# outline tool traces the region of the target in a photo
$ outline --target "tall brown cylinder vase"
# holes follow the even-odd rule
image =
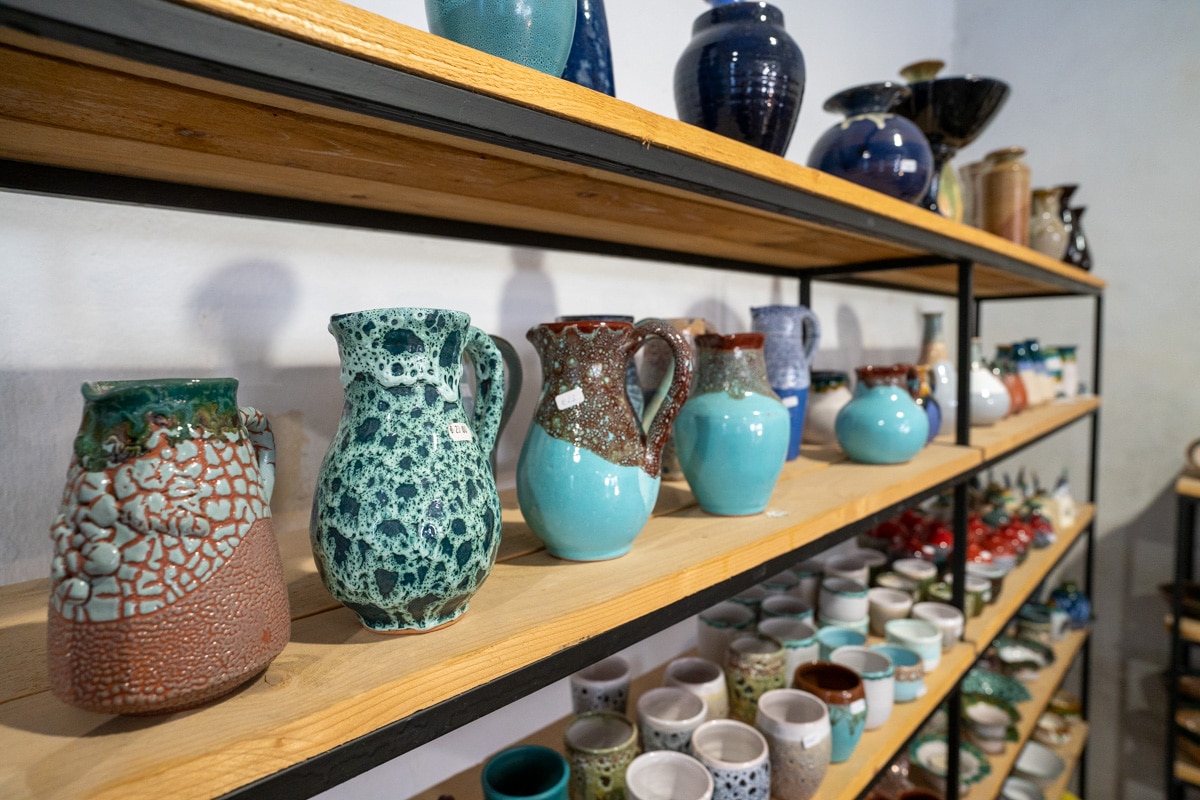
[[[981,227],[985,230],[1022,245],[1028,245],[1028,237],[1031,197],[1031,173],[1023,158],[1025,151],[1022,147],[1010,147],[991,152],[986,156],[985,165],[981,179],[982,211]]]

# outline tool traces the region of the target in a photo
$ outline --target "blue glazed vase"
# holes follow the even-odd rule
[[[809,155],[808,166],[908,202],[916,202],[925,196],[933,176],[934,158],[928,141],[916,123],[888,111],[912,91],[905,86],[888,81],[849,88],[829,98],[824,105],[824,110],[845,115],[845,119],[820,137]]]
[[[781,156],[787,150],[800,110],[806,79],[803,53],[784,28],[783,12],[766,2],[737,2],[718,5],[698,17],[693,24],[693,37],[675,66],[674,91],[679,119]]]
[[[763,334],[744,333],[729,335],[706,334],[696,337],[698,357],[696,382],[675,423],[674,442],[682,469],[700,506],[707,512],[724,515],[757,514],[765,509],[785,462],[790,432],[789,413],[768,385],[762,352]]]
[[[603,0],[577,0],[576,26],[572,45],[562,78],[614,97],[615,90],[609,34]]]
[[[894,464],[907,462],[927,444],[929,429],[928,417],[913,399],[906,386],[907,370],[905,365],[890,366],[864,366],[856,370],[858,380],[854,397],[839,413],[835,425],[839,445],[853,461],[872,464]]]
[[[796,305],[773,305],[752,308],[752,330],[765,334],[764,355],[769,384],[788,410],[791,422],[787,459],[794,460],[800,453],[809,390],[811,381],[811,366],[820,338],[820,327],[816,315],[807,307]]]
[[[431,33],[557,77],[562,75],[571,49],[576,27],[576,0],[425,0],[426,14]]]
[[[504,403],[504,359],[490,336],[469,324],[468,314],[450,310],[410,308],[371,310],[333,316],[328,328],[338,342],[345,402],[336,434],[321,464],[309,531],[317,568],[330,594],[357,613],[366,628],[383,633],[427,631],[452,622],[465,612],[470,599],[491,571],[500,539],[501,511],[489,458],[499,432]],[[463,353],[475,366],[477,394],[473,415],[467,418],[460,397]]]
[[[693,368],[689,345],[675,329],[661,320],[649,319],[636,324],[612,321],[555,322],[536,326],[526,334],[538,352],[544,373],[541,396],[519,458],[517,472],[518,501],[526,522],[554,556],[570,560],[591,561],[616,558],[628,552],[653,510],[660,484],[661,453],[690,386]],[[642,425],[629,401],[625,378],[630,358],[649,336],[660,336],[672,349],[675,373],[663,400],[643,434]]]

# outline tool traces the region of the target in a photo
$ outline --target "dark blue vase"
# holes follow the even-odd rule
[[[577,19],[573,42],[562,77],[575,83],[615,97],[610,42],[603,0],[577,0]]]
[[[889,112],[890,108],[912,92],[908,87],[888,81],[852,87],[830,97],[824,105],[826,111],[845,114],[846,119],[828,130],[816,143],[809,157],[809,166],[908,202],[915,202],[925,196],[933,176],[934,158],[928,140],[916,124],[905,118]]]
[[[676,65],[674,83],[677,111],[681,120],[782,156],[790,141],[800,109],[805,83],[805,69],[802,51],[784,29],[783,12],[766,2],[739,2],[715,7],[695,19],[692,39]]]

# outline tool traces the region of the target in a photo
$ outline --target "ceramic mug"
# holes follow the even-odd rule
[[[910,702],[924,695],[926,691],[924,683],[924,664],[920,655],[909,649],[895,645],[879,644],[872,646],[872,649],[887,655],[894,665],[894,702]]]
[[[787,617],[774,617],[761,620],[758,625],[758,632],[777,640],[785,647],[785,687],[790,687],[793,674],[798,665],[819,659],[819,644],[816,637],[817,630],[809,621]]]
[[[484,800],[568,800],[568,783],[570,767],[566,759],[559,753],[547,747],[536,745],[523,745],[504,750],[491,757],[484,766],[481,775]]]
[[[867,705],[866,730],[872,730],[878,728],[885,724],[890,717],[894,703],[895,688],[894,666],[889,656],[885,653],[862,646],[849,646],[836,649],[830,659],[833,663],[848,667],[856,672],[862,678]]]
[[[819,645],[819,660],[827,661],[834,650],[842,646],[857,645],[864,645],[868,639],[865,634],[851,629],[834,626],[827,626],[818,629],[816,637]]]
[[[570,766],[570,800],[621,800],[625,795],[625,772],[637,754],[637,726],[624,716],[613,712],[603,711],[583,714],[571,721],[564,735],[564,742]]]
[[[910,594],[901,590],[877,586],[868,590],[870,632],[877,636],[883,636],[885,623],[893,619],[900,619],[909,616],[913,606],[913,599]]]
[[[827,771],[831,756],[832,734],[828,708],[822,700],[810,693],[794,689],[783,689],[768,691],[760,698],[754,726],[762,733],[768,744],[771,763],[771,797],[777,800],[809,800],[817,791]]]
[[[717,663],[707,659],[696,657],[683,657],[672,661],[668,664],[664,674],[664,685],[680,687],[696,695],[705,703],[707,720],[723,718],[728,715],[728,695],[726,678],[722,667]]]
[[[770,797],[771,773],[768,743],[760,732],[750,725],[733,720],[712,720],[701,725],[693,734],[692,754],[707,767],[714,781],[713,800],[745,800]]]
[[[911,617],[929,622],[941,632],[943,638],[942,645],[942,650],[949,650],[961,639],[964,629],[965,620],[963,612],[951,605],[939,602],[924,602],[913,605]]]
[[[865,583],[849,578],[835,576],[826,578],[822,581],[818,605],[821,616],[831,621],[852,622],[867,619],[869,610],[868,589]]]
[[[753,723],[758,696],[771,689],[783,688],[785,684],[786,649],[778,640],[759,634],[750,634],[737,637],[730,643],[727,653],[725,667],[728,685],[730,717],[746,723]]]
[[[676,686],[666,686],[648,690],[639,697],[637,704],[637,718],[642,752],[669,750],[686,753],[694,729],[707,720],[707,707],[703,699],[684,688]]]
[[[940,663],[943,641],[943,633],[931,623],[924,620],[911,618],[889,621],[885,626],[886,643],[900,646],[912,650],[922,657],[926,674],[935,669]]]
[[[697,759],[687,753],[659,750],[638,755],[629,766],[625,776],[626,789],[628,800],[712,800],[714,788],[713,778],[706,766]]]
[[[569,678],[572,695],[573,710],[576,715],[594,711],[612,710],[623,714],[626,712],[632,673],[630,665],[623,657],[614,655],[573,674]]]
[[[842,763],[849,758],[861,738],[865,725],[867,713],[867,703],[862,679],[856,672],[844,666],[824,661],[820,661],[803,665],[797,669],[794,682],[797,689],[813,694],[828,706],[832,732],[831,763]]]
[[[784,594],[776,594],[764,598],[762,602],[760,618],[765,619],[777,617],[786,617],[801,620],[812,621],[814,614],[813,608],[801,599],[792,595]]]
[[[698,614],[697,651],[701,657],[718,664],[723,664],[729,643],[739,635],[751,631],[756,620],[756,612],[746,605],[731,601],[723,601]]]

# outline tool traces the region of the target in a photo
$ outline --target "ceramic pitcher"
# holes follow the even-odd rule
[[[791,427],[787,460],[798,458],[802,438],[813,357],[819,344],[820,330],[818,319],[810,309],[797,305],[773,305],[751,308],[753,331],[765,334],[764,353],[768,377],[771,387],[789,410]]]
[[[309,534],[318,570],[332,595],[355,612],[365,628],[382,633],[425,632],[457,620],[493,566],[500,537],[501,510],[489,458],[499,432],[504,402],[504,358],[494,342],[462,312],[421,307],[361,311],[333,316],[328,329],[338,342],[345,402],[336,433],[320,467]],[[469,420],[460,399],[463,354],[474,364],[478,395]]]
[[[144,714],[181,710],[224,695],[263,670],[287,643],[290,632],[289,603],[269,506],[274,479],[274,444],[269,423],[256,409],[237,407],[235,379],[170,380],[84,383],[85,407],[60,511],[50,531],[54,547],[48,627],[48,663],[52,691],[66,703],[99,713]]]
[[[648,519],[657,498],[660,482],[660,457],[672,423],[687,396],[693,369],[689,347],[683,337],[668,324],[651,318],[636,325],[614,321],[555,322],[536,326],[526,334],[540,355],[544,380],[541,395],[521,452],[517,473],[518,500],[526,521],[555,557],[592,562],[626,554]],[[674,353],[674,376],[665,397],[644,433],[625,390],[625,375],[629,358],[650,335],[666,340]]]

